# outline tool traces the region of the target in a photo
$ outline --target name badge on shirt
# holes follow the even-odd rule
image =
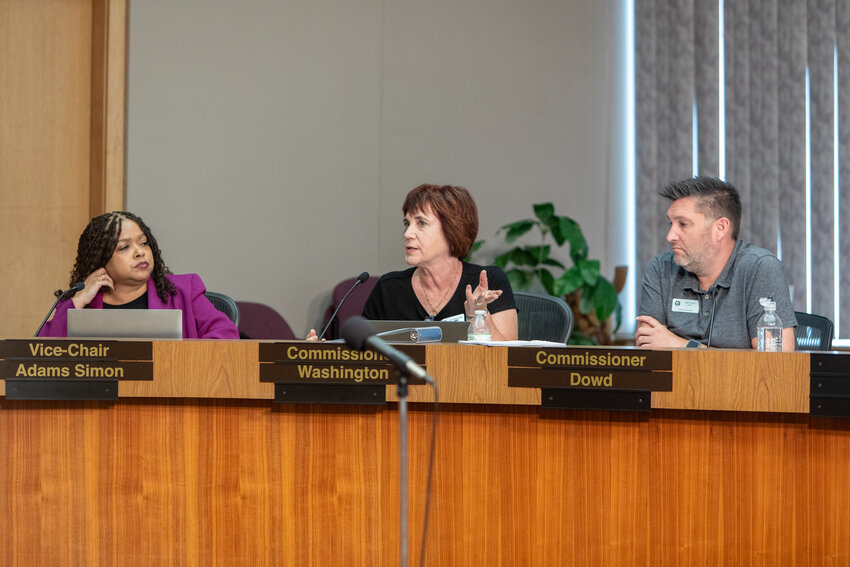
[[[698,300],[677,298],[673,298],[672,303],[672,312],[693,313],[698,314],[700,308]]]

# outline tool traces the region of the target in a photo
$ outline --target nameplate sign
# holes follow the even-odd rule
[[[624,348],[620,349],[571,347],[561,348],[510,347],[508,351],[508,385],[512,387],[628,390],[672,391],[672,351],[654,351]]]
[[[0,378],[7,380],[61,380],[66,379],[76,381],[99,380],[153,380],[152,342],[133,341],[5,339],[0,342]]]
[[[391,384],[397,382],[397,373],[394,365],[389,359],[372,351],[356,351],[342,344],[335,343],[276,342],[259,344],[259,378],[261,382],[309,384]],[[398,345],[397,348],[412,358],[416,363],[424,366],[425,358],[425,345]],[[410,384],[423,384],[423,381],[411,379]]]

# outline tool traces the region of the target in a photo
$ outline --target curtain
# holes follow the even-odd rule
[[[666,182],[691,176],[695,170],[702,175],[723,176],[740,190],[743,208],[740,237],[780,255],[793,290],[794,309],[824,315],[837,322],[836,337],[850,338],[850,241],[841,238],[836,252],[835,235],[847,235],[850,224],[850,167],[846,158],[850,149],[850,0],[741,0],[727,1],[687,0],[635,0],[635,19],[637,260],[640,275],[653,255],[670,248],[666,241],[666,203],[657,193]],[[722,112],[726,131],[719,125]]]

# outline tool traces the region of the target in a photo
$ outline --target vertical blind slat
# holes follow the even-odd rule
[[[726,178],[741,190],[743,206],[742,237],[776,252],[778,234],[783,262],[794,291],[793,299],[796,310],[806,310],[806,254],[811,254],[813,312],[835,318],[835,274],[838,269],[840,290],[838,338],[850,338],[850,221],[850,0],[739,0],[724,2],[725,108],[717,108],[719,63],[717,56],[719,18],[717,3],[700,0],[636,0],[636,109],[638,268],[641,275],[649,258],[668,248],[663,239],[665,202],[658,206],[657,190],[667,181],[690,176],[691,105],[695,97],[699,114],[698,149],[701,174],[717,175],[719,143],[718,115],[723,111],[726,124]],[[805,68],[810,72],[811,107],[810,111],[812,248],[806,251],[805,203],[806,157]],[[838,48],[840,184],[838,203],[834,199],[834,71],[833,49]],[[839,258],[835,257],[834,232],[839,229]],[[839,212],[839,226],[833,226],[836,207]]]

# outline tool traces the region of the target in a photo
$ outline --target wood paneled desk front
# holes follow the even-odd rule
[[[441,400],[426,565],[670,565],[693,564],[817,565],[850,564],[850,420],[809,417],[809,353],[673,351],[673,392],[653,392],[651,414],[541,409],[539,390],[507,386],[507,347],[435,345],[427,347],[427,368],[440,384]],[[4,510],[0,541],[0,565],[397,565],[398,525],[397,404],[376,407],[274,404],[272,384],[258,382],[258,342],[154,341],[154,381],[120,383],[118,402],[0,401],[0,501]],[[411,557],[418,566],[432,411],[431,403],[413,403],[410,418]],[[432,400],[425,386],[413,386],[410,402]]]

